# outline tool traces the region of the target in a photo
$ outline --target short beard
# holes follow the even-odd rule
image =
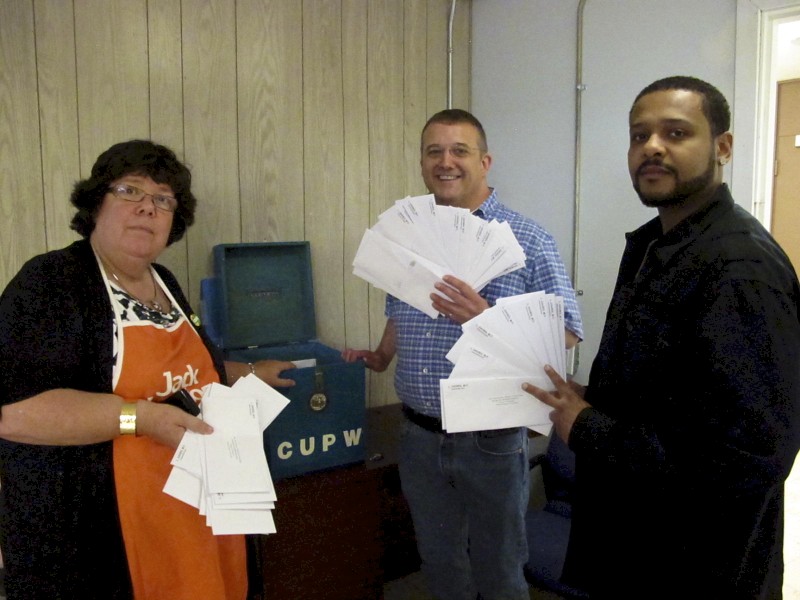
[[[650,208],[669,207],[674,207],[682,204],[690,197],[711,187],[715,177],[715,161],[712,154],[710,158],[706,171],[700,175],[687,181],[683,181],[677,180],[675,188],[670,193],[659,195],[647,195],[642,192],[639,183],[638,173],[633,185],[643,205]],[[671,168],[670,170],[677,179],[677,175]]]

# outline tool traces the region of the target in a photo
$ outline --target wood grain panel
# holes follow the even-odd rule
[[[384,211],[396,200],[406,195],[406,171],[403,140],[404,126],[402,111],[395,107],[402,105],[403,91],[403,4],[392,0],[374,0],[369,3],[368,16],[368,99],[371,167],[370,188],[370,221],[375,222],[377,215]],[[378,406],[396,401],[393,383],[394,365],[383,374],[370,374],[370,406]],[[374,288],[370,288],[370,323],[385,323],[384,312],[385,294]],[[380,340],[382,328],[371,328],[372,348],[376,347]]]
[[[405,3],[404,34],[404,144],[406,189],[409,190],[409,195],[417,195],[427,193],[421,179],[419,162],[420,156],[420,139],[421,131],[428,117],[426,93],[427,77],[427,39],[428,3],[424,0],[413,0]]]
[[[69,201],[74,183],[81,177],[78,136],[77,103],[77,91],[73,5],[59,0],[38,0],[35,4],[37,78],[38,84],[39,116],[41,128],[42,178],[45,211],[48,249],[62,248],[80,237],[68,227],[75,210]]]
[[[37,97],[33,8],[30,1],[0,2],[0,22],[3,28],[0,37],[0,114],[0,237],[3,247],[0,257],[0,277],[5,284],[19,269],[26,260],[46,250],[42,187],[41,157],[39,150],[39,125],[37,111]]]
[[[240,166],[240,184],[243,242],[305,240],[304,222],[303,153],[303,68],[302,2],[240,0],[237,5],[237,80],[239,113],[238,118]]]
[[[170,148],[180,157],[183,153],[184,137],[183,108],[183,71],[181,29],[181,0],[148,0],[147,9],[148,47],[147,51],[150,94],[149,100],[150,110],[150,131],[153,140]]]
[[[451,4],[450,0],[433,0],[428,3],[427,40],[427,115],[429,116],[447,107],[447,96],[448,80],[447,76],[448,56],[447,38],[448,32],[448,22]],[[454,104],[452,108],[466,108]]]
[[[370,173],[367,90],[367,0],[342,0],[342,58],[344,141],[344,273],[345,346],[355,348],[368,348],[370,344],[369,299],[368,284],[352,274],[352,263],[364,231],[371,226],[370,219],[369,185]],[[374,327],[382,331],[383,323],[375,323]]]
[[[211,273],[211,250],[214,244],[241,241],[238,165],[238,148],[236,110],[237,105],[235,35],[236,22],[233,3],[223,0],[183,0],[184,115],[187,125],[185,132],[185,156],[193,171],[193,183],[198,199],[196,221],[188,236],[189,260],[189,278],[188,291],[192,304],[198,306],[200,280]]]
[[[471,64],[471,2],[467,0],[457,0],[453,28],[453,58],[452,62],[453,74],[452,82],[453,106],[469,110],[471,106],[470,80]]]
[[[148,41],[148,61],[150,89],[150,135],[151,139],[172,149],[182,161],[184,156],[183,89],[181,31],[181,0],[148,0],[147,9]],[[184,238],[168,247],[158,260],[172,270],[184,290],[189,291],[188,265],[189,261],[187,240],[185,235]]]
[[[149,138],[149,87],[147,49],[147,9],[145,0],[82,0],[75,3],[75,24],[79,137],[82,176],[87,176],[98,155],[115,143],[135,138]]]
[[[344,225],[344,169],[341,35],[341,8],[339,0],[304,0],[303,20],[304,88],[303,99],[304,141],[306,166],[305,171],[305,192],[308,200],[304,208],[306,237],[311,244],[317,314],[317,331],[321,342],[340,348],[344,343],[343,241]]]

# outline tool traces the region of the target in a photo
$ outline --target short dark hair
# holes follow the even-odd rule
[[[487,138],[483,127],[479,120],[468,111],[461,109],[446,109],[436,113],[429,118],[422,130],[421,137],[421,141],[425,132],[430,125],[436,123],[451,125],[461,123],[467,123],[476,128],[479,134],[479,149],[484,155],[488,150]]]
[[[644,96],[654,92],[670,90],[685,90],[698,93],[703,97],[702,110],[709,123],[713,137],[715,137],[730,130],[730,111],[728,103],[722,93],[714,86],[700,79],[689,76],[671,76],[656,81],[644,88],[637,96],[634,101],[633,106]]]
[[[92,169],[90,177],[75,184],[70,201],[77,209],[69,226],[83,237],[88,238],[95,228],[97,212],[112,182],[126,175],[140,175],[147,176],[157,183],[169,185],[178,203],[167,243],[169,245],[182,238],[187,228],[193,224],[197,200],[191,191],[191,174],[188,168],[178,160],[174,152],[168,148],[148,140],[137,139],[115,144],[102,153],[97,159]]]

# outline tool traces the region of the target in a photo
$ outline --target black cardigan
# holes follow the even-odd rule
[[[116,505],[111,442],[79,446],[40,446],[0,440],[0,542],[7,574],[6,581],[9,597],[102,599],[131,598],[132,594]],[[90,244],[85,239],[63,249],[37,256],[26,263],[0,297],[0,406],[12,403],[51,389],[65,388],[104,393],[112,392],[113,310]],[[154,266],[185,314],[194,314],[173,275],[163,266]],[[199,326],[198,332],[210,353],[222,381],[226,381],[222,357]]]

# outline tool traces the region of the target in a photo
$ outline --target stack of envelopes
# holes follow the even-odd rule
[[[523,267],[525,263],[525,254],[507,222],[484,221],[466,209],[437,205],[433,194],[396,200],[395,205],[380,215],[377,223],[365,232],[353,263],[354,274],[433,318],[439,315],[431,306],[430,294],[436,291],[433,286],[445,275],[453,275],[469,284],[474,290],[479,291],[495,278]]]
[[[252,374],[238,380],[231,388],[214,382],[204,387],[201,407],[203,420],[214,428],[213,433],[206,435],[186,432],[171,462],[173,468],[164,488],[164,492],[198,509],[215,535],[259,533],[263,534],[276,533],[272,514],[277,498],[264,451],[263,432],[290,401]]]
[[[524,426],[547,435],[552,427],[548,415],[552,409],[521,389],[522,383],[528,382],[547,390],[555,389],[543,368],[547,363],[566,379],[565,328],[563,298],[542,291],[498,299],[495,305],[462,325],[463,334],[446,356],[455,366],[449,378],[440,382],[443,428],[449,432],[485,430]]]

